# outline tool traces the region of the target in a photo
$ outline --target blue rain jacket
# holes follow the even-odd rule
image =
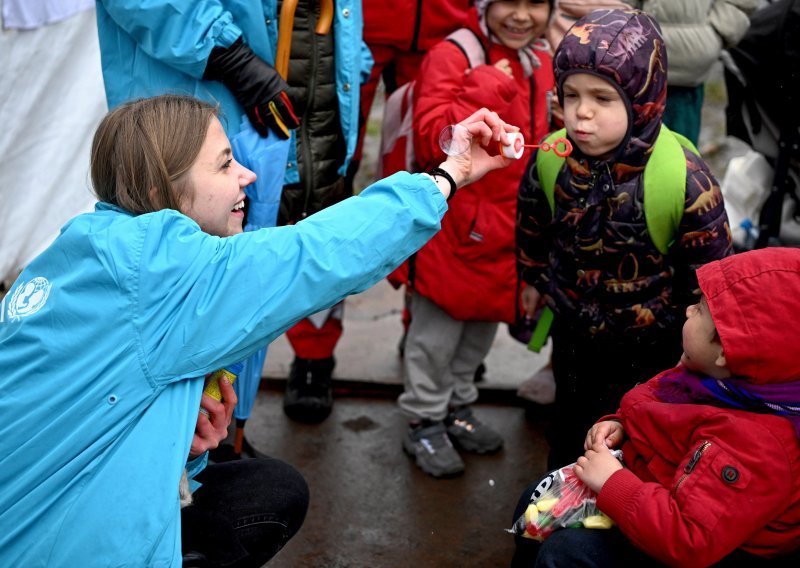
[[[375,284],[437,232],[447,203],[427,175],[399,173],[293,226],[264,229],[223,238],[206,235],[192,219],[172,210],[135,216],[105,203],[67,223],[54,243],[24,270],[0,306],[0,566],[180,566],[181,558],[178,483],[193,437],[205,374],[249,356],[299,320]],[[202,468],[202,458],[188,465]]]
[[[146,2],[139,0],[97,0],[97,16],[103,73],[109,109],[131,99],[168,93],[191,95],[221,104],[224,125],[229,138],[233,139],[247,119],[241,107],[230,92],[219,82],[201,80],[210,51],[217,46],[228,47],[241,36],[255,53],[270,64],[274,64],[278,30],[278,17],[275,0],[154,0]],[[346,157],[338,171],[344,176],[356,146],[358,130],[360,84],[367,81],[373,60],[362,38],[363,20],[360,0],[335,0],[333,24],[337,94],[341,127],[346,140]],[[284,183],[299,183],[295,143],[290,148]]]

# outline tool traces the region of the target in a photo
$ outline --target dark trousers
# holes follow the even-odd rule
[[[193,503],[181,510],[183,558],[193,557],[195,566],[261,567],[280,550],[299,529],[304,520],[309,502],[308,486],[302,476],[288,464],[271,458],[241,460],[210,465],[195,478],[204,485],[193,493]]]
[[[599,529],[567,528],[556,530],[542,543],[515,535],[516,550],[510,568],[607,568],[636,567],[659,568],[665,566],[632,545],[617,528],[605,530]],[[731,568],[769,566],[773,568],[786,568],[798,566],[798,555],[770,560],[747,553],[741,550],[737,550],[712,566],[719,568]],[[516,507],[512,523],[527,510],[531,496],[539,481],[537,481],[525,489]]]
[[[616,412],[623,395],[639,382],[645,382],[660,372],[673,367],[678,363],[682,352],[680,330],[661,333],[655,336],[634,339],[585,337],[579,336],[566,326],[560,326],[555,322],[552,335],[553,343],[552,364],[556,387],[554,411],[545,432],[549,444],[548,469],[553,470],[572,463],[584,453],[583,445],[587,431],[602,416]]]

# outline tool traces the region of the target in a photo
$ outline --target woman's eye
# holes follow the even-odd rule
[[[225,161],[222,167],[222,169],[227,169],[231,167],[233,159],[231,158],[229,158],[229,159]]]

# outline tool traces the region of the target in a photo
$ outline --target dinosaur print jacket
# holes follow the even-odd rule
[[[599,161],[582,154],[576,144],[557,177],[554,190],[555,210],[553,214],[538,181],[534,154],[519,188],[517,220],[517,256],[521,279],[537,288],[556,316],[577,334],[635,338],[655,337],[682,324],[685,309],[697,287],[694,271],[703,264],[732,254],[731,236],[719,184],[702,159],[685,149],[686,165],[685,210],[671,249],[666,255],[660,254],[648,235],[644,207],[644,169],[661,126],[666,96],[666,53],[661,33],[652,20],[635,10],[598,10],[578,21],[566,34],[553,59],[559,99],[563,105],[563,82],[571,73],[588,72],[608,79],[620,91],[628,109],[628,132],[611,160]]]

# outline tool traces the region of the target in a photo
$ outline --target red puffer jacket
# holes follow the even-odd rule
[[[662,402],[659,397],[659,383],[664,373],[626,393],[617,414],[606,418],[621,421],[627,439],[622,446],[626,468],[613,474],[601,489],[596,505],[613,519],[635,545],[665,563],[679,567],[710,566],[737,548],[766,558],[786,554],[800,547],[800,441],[791,421],[782,416],[700,404]],[[736,376],[755,384],[800,383],[800,302],[800,250],[775,248],[741,254],[701,267],[698,278],[723,346],[728,368]]]
[[[364,31],[364,40],[369,45],[377,44],[395,47],[403,51],[426,51],[445,37],[462,22],[470,4],[469,0],[396,0],[389,2],[378,0],[368,0],[363,3]]]
[[[479,181],[462,188],[450,202],[450,210],[443,220],[442,230],[416,254],[415,290],[435,303],[457,320],[513,322],[515,316],[517,283],[514,236],[517,191],[527,160],[525,156],[505,168],[491,172]],[[445,126],[457,123],[482,107],[496,111],[506,122],[518,126],[527,141],[538,140],[548,132],[549,123],[548,92],[554,88],[551,59],[547,51],[536,51],[542,63],[531,78],[525,77],[516,51],[488,41],[479,30],[476,13],[472,10],[468,25],[488,46],[489,64],[470,69],[466,57],[455,44],[445,41],[432,48],[423,60],[414,93],[414,141],[417,160],[424,169],[439,165],[446,157],[439,147],[438,136]],[[494,67],[494,63],[505,57],[512,63],[513,79]],[[407,281],[405,265],[390,278],[394,283]]]

